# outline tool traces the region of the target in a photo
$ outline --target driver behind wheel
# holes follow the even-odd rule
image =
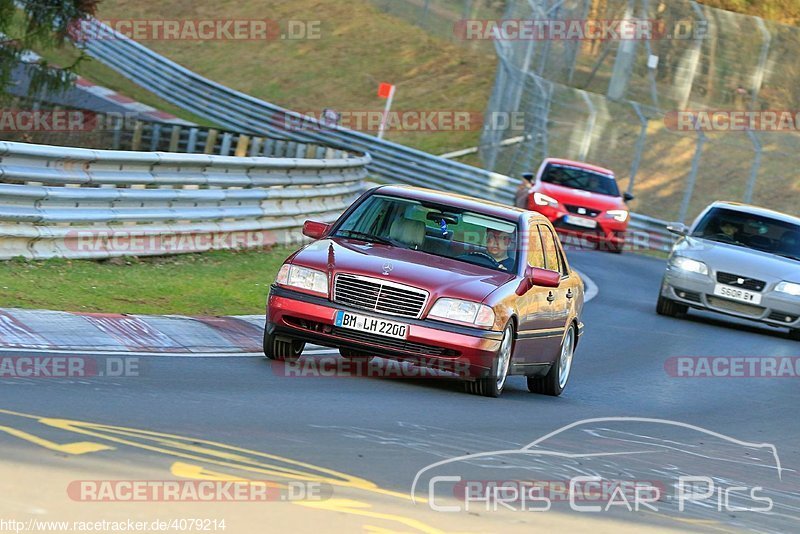
[[[499,267],[503,270],[509,271],[514,270],[515,260],[509,256],[509,251],[514,240],[513,234],[492,228],[487,228],[486,233],[486,249],[490,256],[497,262]]]

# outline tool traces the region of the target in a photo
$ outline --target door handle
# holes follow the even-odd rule
[[[552,303],[555,299],[555,297],[552,291],[550,291],[546,299],[549,303]]]
[[[572,299],[574,296],[571,289],[568,289],[567,293],[566,294],[566,298],[568,299]]]

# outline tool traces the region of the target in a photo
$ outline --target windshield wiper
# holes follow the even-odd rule
[[[341,230],[334,235],[341,237],[353,237],[364,241],[373,242],[377,242],[383,244],[390,245],[394,245],[394,242],[386,238],[364,232],[352,230]]]

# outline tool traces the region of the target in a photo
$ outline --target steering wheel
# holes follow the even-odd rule
[[[490,263],[492,268],[497,268],[500,264],[496,259],[487,253],[479,251],[473,251],[462,255],[458,257],[476,256],[482,259],[488,260]]]

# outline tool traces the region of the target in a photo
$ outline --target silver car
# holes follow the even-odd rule
[[[689,308],[708,310],[790,329],[790,337],[800,340],[800,218],[753,206],[728,202],[715,202],[706,208],[689,228],[682,224],[669,225],[668,229],[679,237],[672,250],[663,279],[657,305],[657,312],[662,315],[677,316],[685,314]]]

